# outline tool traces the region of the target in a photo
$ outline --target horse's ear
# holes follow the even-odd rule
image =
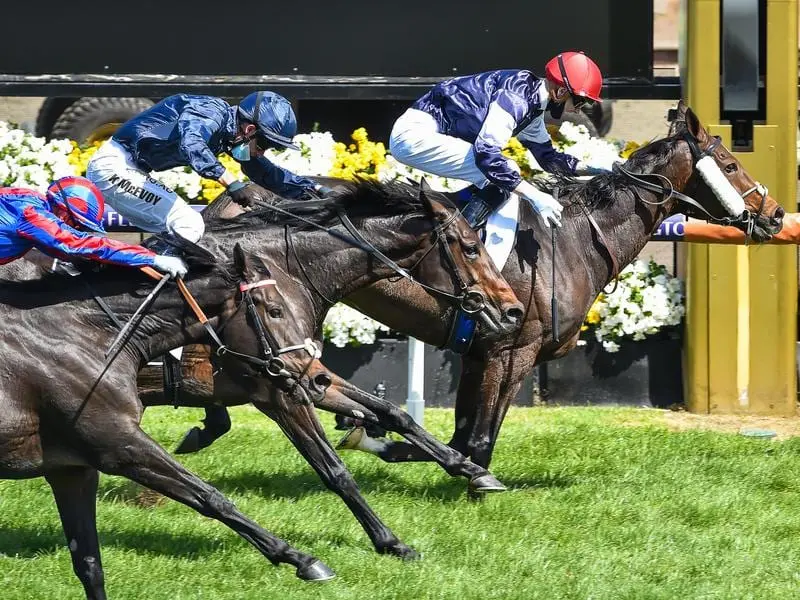
[[[686,107],[685,118],[688,132],[692,135],[702,144],[707,141],[707,133],[696,114],[690,108]]]
[[[667,121],[670,123],[685,121],[685,115],[687,107],[682,98],[678,104],[676,108],[670,108],[667,113]]]
[[[237,242],[234,247],[233,252],[234,263],[237,274],[246,281],[252,269],[251,268],[250,262],[241,245]]]
[[[428,216],[432,218],[436,218],[442,220],[447,218],[446,209],[441,203],[433,198],[435,193],[428,184],[423,176],[420,181],[420,185],[419,198]]]

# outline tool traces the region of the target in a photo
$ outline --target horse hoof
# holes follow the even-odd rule
[[[388,554],[406,561],[412,561],[422,559],[421,555],[414,549],[400,542],[383,548],[379,551],[383,554]]]
[[[486,493],[506,491],[507,489],[495,476],[488,472],[481,475],[478,475],[472,478],[469,483],[469,487],[472,492]]]
[[[306,581],[326,581],[335,578],[335,574],[329,567],[319,560],[315,560],[315,561],[305,566],[299,567],[296,572],[297,577]]]
[[[357,449],[365,432],[365,427],[352,427],[340,440],[335,447],[336,450],[349,449]]]
[[[175,454],[186,454],[198,452],[200,449],[200,435],[201,431],[199,427],[194,427],[189,430],[183,439],[175,450]]]

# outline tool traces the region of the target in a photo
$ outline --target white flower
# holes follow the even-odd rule
[[[375,342],[377,330],[389,331],[389,328],[346,305],[340,303],[333,306],[329,311],[323,323],[323,337],[338,347],[343,347],[347,345],[371,344]]]
[[[595,309],[600,317],[600,323],[594,326],[594,334],[597,341],[601,342],[606,351],[615,352],[619,350],[619,343],[625,338],[640,340],[659,331],[665,327],[679,325],[685,313],[683,290],[682,282],[668,273],[665,267],[651,261],[637,261],[627,266],[620,274],[617,289],[612,293],[606,294],[595,303]]]

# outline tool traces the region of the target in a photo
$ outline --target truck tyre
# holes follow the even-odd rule
[[[565,111],[562,115],[562,118],[557,120],[552,118],[549,113],[545,112],[545,124],[548,126],[554,126],[557,128],[565,121],[571,122],[577,125],[584,125],[588,131],[590,136],[599,138],[597,129],[592,121],[584,112],[580,111],[576,113],[569,113]]]
[[[112,135],[122,124],[143,111],[153,106],[153,102],[146,98],[121,98],[113,97],[103,98],[85,97],[79,99],[65,110],[58,118],[53,126],[50,138],[67,138],[82,144],[89,144],[106,139]]]

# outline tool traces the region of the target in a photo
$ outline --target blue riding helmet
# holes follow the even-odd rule
[[[288,100],[277,94],[267,91],[251,93],[240,101],[238,108],[239,117],[255,124],[259,134],[269,142],[285,148],[300,150],[300,148],[291,141],[297,132],[297,121],[293,110]]]

